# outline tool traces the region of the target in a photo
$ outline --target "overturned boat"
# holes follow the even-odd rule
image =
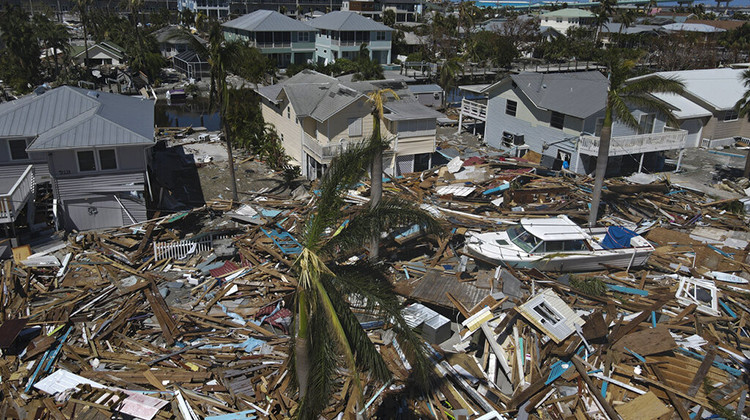
[[[486,233],[468,232],[466,236],[465,252],[479,260],[496,265],[503,265],[515,268],[534,268],[544,271],[582,272],[600,270],[605,267],[615,267],[627,269],[644,265],[654,249],[653,245],[643,237],[625,228],[617,226],[594,228],[581,228],[565,215],[556,217],[542,218],[526,218],[502,231]]]

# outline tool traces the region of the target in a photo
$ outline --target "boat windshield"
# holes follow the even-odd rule
[[[506,230],[509,238],[514,244],[522,249],[526,252],[530,252],[537,246],[540,241],[540,239],[534,236],[527,231],[520,225],[515,225]]]

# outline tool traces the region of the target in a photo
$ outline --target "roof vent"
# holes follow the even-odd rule
[[[43,94],[48,90],[50,89],[50,85],[46,83],[39,86],[33,90],[33,93],[37,95],[38,96]]]
[[[94,98],[98,98],[99,97],[99,93],[94,91],[88,91],[87,94],[87,96]]]

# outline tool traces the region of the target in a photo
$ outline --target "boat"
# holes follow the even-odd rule
[[[170,101],[184,101],[186,98],[186,93],[184,89],[171,89],[166,91],[166,99]]]
[[[746,279],[740,276],[728,273],[725,273],[717,271],[708,271],[707,275],[718,281],[723,282],[739,284],[747,284],[750,282]]]
[[[562,215],[556,217],[538,218],[522,218],[520,222],[501,231],[484,233],[474,232],[467,232],[464,251],[476,259],[487,263],[525,269],[535,268],[541,271],[581,272],[600,270],[605,267],[615,267],[627,269],[644,265],[654,250],[653,245],[643,237],[632,231],[619,226],[592,228],[582,228],[566,216]]]

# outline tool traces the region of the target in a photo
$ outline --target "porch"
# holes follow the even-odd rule
[[[459,116],[457,134],[460,134],[465,118],[469,118],[474,120],[474,133],[476,136],[476,122],[479,121],[486,122],[487,118],[487,105],[482,103],[469,100],[462,98]]]
[[[667,131],[660,133],[651,133],[636,135],[612,137],[610,145],[609,157],[636,155],[640,155],[640,159],[638,171],[641,172],[643,165],[645,153],[673,150],[679,150],[680,152],[676,167],[676,171],[680,170],[682,158],[687,144],[687,139],[688,131],[680,129]],[[587,135],[583,135],[579,137],[577,150],[580,155],[597,156],[599,147],[600,138],[595,136]]]
[[[22,174],[16,179],[12,178],[0,178],[0,216],[0,223],[12,223],[33,195],[35,185],[33,165],[28,165]]]

